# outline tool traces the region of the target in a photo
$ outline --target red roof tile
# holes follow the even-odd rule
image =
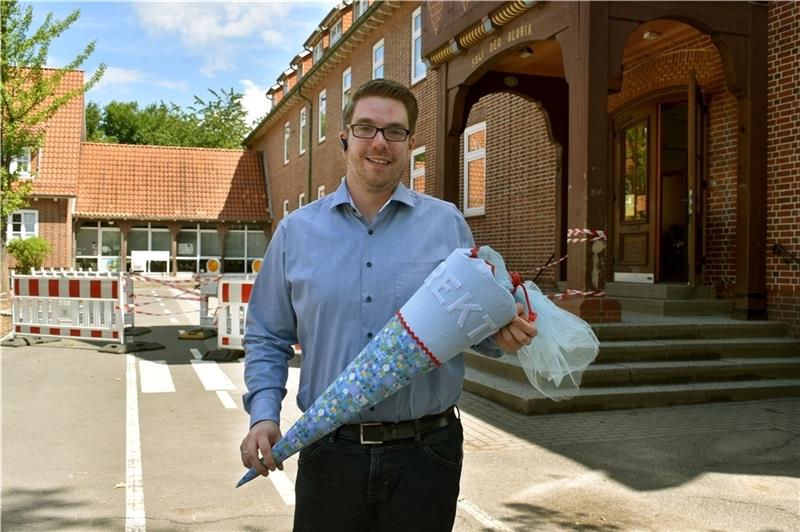
[[[79,164],[81,138],[83,129],[83,94],[81,93],[60,108],[45,125],[45,137],[37,176],[33,181],[33,194],[46,195],[77,195],[77,175]],[[83,71],[69,71],[64,76],[61,83],[56,90],[56,94],[63,94],[68,91],[81,88],[84,82]]]
[[[257,153],[252,151],[175,147],[83,143],[80,161],[78,196],[76,215],[82,217],[211,221],[216,220],[268,220],[267,202],[263,175]]]

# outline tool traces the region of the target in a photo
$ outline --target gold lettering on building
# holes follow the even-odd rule
[[[484,59],[485,57],[484,49],[481,49],[480,51],[473,56],[471,60],[471,64],[473,68],[480,64]]]
[[[512,43],[523,38],[530,37],[533,35],[532,24],[526,24],[508,30],[506,34],[506,43]]]
[[[502,45],[502,39],[500,36],[489,41],[489,53],[493,53],[500,49]]]

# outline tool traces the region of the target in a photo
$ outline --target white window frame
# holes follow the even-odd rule
[[[416,41],[422,39],[422,20],[421,7],[417,7],[412,13],[411,18],[411,67],[410,72],[412,85],[426,78],[427,74],[427,67],[420,56],[419,61],[425,66],[421,74],[415,76],[415,69],[417,61],[416,52]],[[415,29],[415,21],[418,16],[419,18],[419,29]]]
[[[305,204],[305,193],[300,193],[298,196],[298,208],[302,208]]]
[[[372,48],[372,79],[383,78],[385,77],[384,72],[385,52],[385,48],[384,39],[380,39]],[[382,49],[381,59],[377,63],[375,57],[378,49]],[[378,75],[376,71],[380,69],[382,74]]]
[[[473,125],[465,129],[463,136],[463,185],[463,207],[465,216],[476,216],[485,214],[486,184],[486,151],[485,147],[474,151],[468,151],[469,141],[469,136],[474,133],[481,130],[486,131],[486,122],[484,121]],[[469,195],[469,174],[468,170],[469,162],[484,159],[484,206],[478,207],[469,207],[468,199]],[[484,145],[488,144],[488,136],[487,141]]]
[[[342,110],[344,111],[352,93],[352,78],[351,67],[347,67],[342,74]]]
[[[354,0],[353,5],[354,21],[361,17],[364,13],[368,10],[369,6],[368,0]]]
[[[343,22],[342,18],[339,18],[333,25],[330,30],[330,45],[333,46],[342,36]]]
[[[316,65],[321,59],[324,54],[324,43],[321,38],[318,43],[314,45],[313,52],[313,61]]]
[[[23,148],[21,155],[12,157],[9,166],[9,172],[13,174],[18,171],[17,177],[21,179],[29,179],[33,176],[32,167],[32,153],[30,148]],[[21,165],[25,167],[25,169],[19,170],[18,169]]]
[[[307,124],[307,107],[305,106],[300,109],[299,116],[299,125],[300,123],[299,132],[299,155],[305,154],[306,150]]]
[[[412,190],[416,190],[414,186],[415,180],[421,176],[424,180],[425,174],[425,168],[419,169],[414,168],[414,162],[417,155],[427,152],[425,146],[421,146],[412,150],[409,162],[410,167],[410,171],[409,188]]]
[[[288,215],[289,211],[289,201],[288,199],[284,199],[283,204],[283,217],[285,217]]]
[[[291,130],[290,122],[287,121],[284,125],[284,148],[283,146],[284,165],[287,165],[289,162],[289,142],[290,138]]]
[[[325,185],[319,185],[317,189],[317,199],[319,199],[325,196]]]
[[[326,90],[322,90],[319,95],[318,102],[318,144],[326,140],[327,114],[327,97]]]
[[[14,239],[26,239],[31,237],[38,236],[38,210],[22,209],[9,214],[7,218],[7,228],[6,241],[9,242]],[[26,214],[33,214],[34,217],[33,232],[29,234],[25,229],[24,219]],[[19,216],[21,228],[20,232],[13,232],[13,218],[15,215]]]

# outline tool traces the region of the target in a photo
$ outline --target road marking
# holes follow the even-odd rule
[[[126,482],[126,532],[142,532],[146,531],[142,473],[138,404],[136,360],[134,354],[128,354],[126,370]]]
[[[276,489],[286,505],[291,506],[295,506],[295,489],[293,483],[283,471],[279,470],[271,471],[268,477]]]
[[[237,405],[236,404],[228,392],[223,390],[217,390],[216,393],[223,405],[227,409],[236,409]]]
[[[466,499],[459,499],[457,504],[459,509],[463,510],[481,523],[481,525],[491,530],[501,532],[513,532],[513,530],[501,522],[485,512]]]
[[[236,388],[228,377],[220,368],[217,363],[213,361],[191,360],[191,364],[202,383],[206,391],[229,390],[233,390]]]
[[[169,368],[164,360],[151,361],[145,360],[139,360],[139,370],[141,377],[141,393],[160,393],[175,392],[174,382],[171,376]]]
[[[157,302],[161,302],[162,300],[162,298],[158,297],[154,300]],[[156,293],[154,292],[153,292],[154,294]]]
[[[176,318],[172,317],[170,317],[169,320],[171,323],[178,323],[178,320]]]
[[[164,310],[164,314],[171,314],[171,311],[170,310],[165,308]]]
[[[194,348],[191,348],[190,351],[194,358],[196,359],[200,359],[202,358],[202,354],[201,353],[198,349]]]

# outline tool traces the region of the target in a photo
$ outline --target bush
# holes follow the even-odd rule
[[[24,239],[14,239],[7,244],[7,250],[15,259],[17,272],[23,274],[29,274],[32,268],[41,268],[44,260],[50,251],[50,245],[48,241],[43,238],[37,236]]]

